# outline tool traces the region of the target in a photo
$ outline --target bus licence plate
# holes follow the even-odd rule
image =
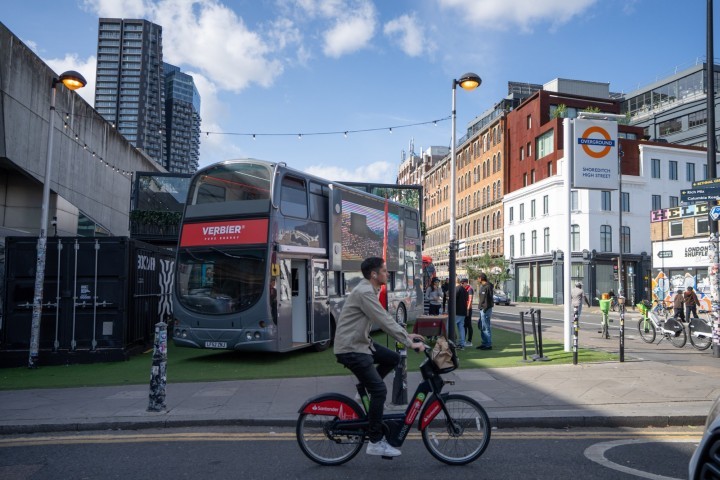
[[[227,343],[225,342],[218,342],[209,341],[205,342],[205,348],[226,349],[227,347]]]

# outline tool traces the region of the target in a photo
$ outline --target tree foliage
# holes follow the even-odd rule
[[[494,285],[500,285],[513,277],[509,272],[510,265],[510,261],[502,257],[494,257],[486,252],[483,256],[469,260],[466,265],[466,269],[469,279],[476,280],[483,271],[487,276],[489,281]]]

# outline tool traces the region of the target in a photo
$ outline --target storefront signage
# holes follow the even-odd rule
[[[653,268],[665,270],[669,268],[707,267],[707,259],[709,244],[705,238],[694,238],[692,239],[670,240],[653,242],[652,246],[653,256]]]
[[[671,220],[694,216],[705,215],[708,213],[708,207],[707,203],[703,203],[699,204],[694,204],[653,211],[651,213],[651,222],[659,222],[667,220]]]
[[[573,188],[612,190],[618,189],[617,121],[576,119],[574,123],[574,137],[573,153],[574,157]]]

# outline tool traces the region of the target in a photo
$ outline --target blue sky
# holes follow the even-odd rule
[[[202,132],[291,134],[287,136],[202,135],[201,166],[232,158],[250,157],[286,162],[289,166],[335,180],[394,182],[402,151],[407,151],[413,138],[416,152],[433,145],[450,146],[450,120],[389,131],[388,127],[420,123],[450,117],[452,79],[472,70],[483,78],[482,86],[473,92],[457,91],[458,138],[463,135],[467,123],[506,95],[508,80],[543,84],[557,77],[609,82],[611,91],[628,92],[704,60],[706,1],[644,0],[55,0],[7,1],[0,20],[58,72],[75,68],[91,81],[80,93],[93,104],[98,17],[144,18],[163,26],[164,59],[194,76],[202,98]],[[307,133],[360,130],[382,129],[374,132],[311,136]],[[715,25],[720,14],[720,5],[715,5]],[[716,26],[715,38],[720,38],[720,27]]]

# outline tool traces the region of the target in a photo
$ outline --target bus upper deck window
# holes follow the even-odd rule
[[[308,209],[308,205],[305,182],[304,180],[288,176],[285,176],[282,181],[281,188],[281,203],[280,207],[282,214],[299,218],[307,218]]]

